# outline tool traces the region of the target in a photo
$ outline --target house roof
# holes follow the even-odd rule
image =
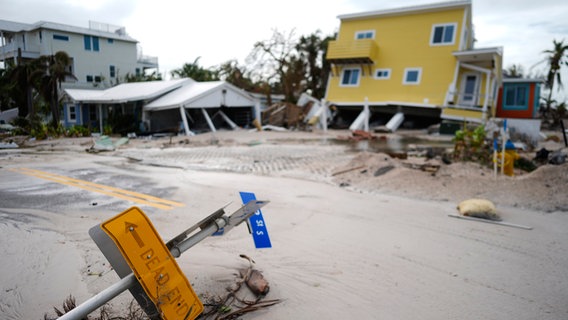
[[[148,111],[154,111],[178,108],[182,106],[185,108],[217,108],[221,106],[234,107],[254,106],[257,101],[254,97],[245,91],[224,81],[210,81],[208,82],[193,82],[155,100],[143,108]]]
[[[0,31],[13,32],[27,32],[40,29],[46,29],[71,33],[83,34],[115,39],[131,42],[138,42],[138,41],[126,34],[124,28],[112,26],[116,30],[110,30],[111,25],[102,24],[98,24],[104,26],[108,26],[107,31],[103,28],[95,29],[97,28],[89,28],[79,27],[45,21],[41,21],[31,24],[17,22],[5,20],[0,20]]]
[[[106,104],[123,103],[137,101],[146,101],[154,99],[164,94],[188,84],[195,82],[194,80],[187,78],[178,79],[163,81],[138,82],[121,84],[111,88],[103,90],[77,89],[64,89],[67,95],[75,102],[88,103],[99,103]]]
[[[467,6],[471,6],[471,0],[460,0],[458,1],[451,1],[421,5],[398,8],[391,9],[379,10],[356,13],[340,15],[337,17],[341,20],[354,20],[371,18],[383,16],[388,16],[401,15],[415,13],[427,12],[445,10],[458,8],[462,8]]]
[[[544,83],[545,81],[544,79],[526,78],[503,78],[503,83]]]

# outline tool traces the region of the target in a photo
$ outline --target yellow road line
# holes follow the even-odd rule
[[[103,194],[122,199],[166,210],[170,210],[174,207],[183,207],[185,204],[178,202],[168,200],[159,198],[153,196],[112,187],[72,178],[64,176],[27,168],[12,168],[11,171],[47,180],[66,185],[77,187],[86,190]]]

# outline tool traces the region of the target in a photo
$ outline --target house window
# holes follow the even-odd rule
[[[367,30],[363,31],[357,31],[355,34],[355,39],[359,40],[362,39],[374,39],[375,35],[375,31],[373,30]]]
[[[91,49],[91,36],[85,35],[84,36],[84,48],[85,50],[90,51]]]
[[[454,44],[457,25],[455,22],[450,24],[441,24],[433,25],[432,32],[431,40],[430,45],[450,45]]]
[[[342,74],[341,81],[341,86],[358,86],[359,82],[359,76],[361,71],[360,68],[346,68],[348,69],[344,69]]]
[[[98,53],[99,49],[99,38],[97,37],[92,37],[93,47],[93,51],[97,51]]]
[[[377,79],[381,79],[383,80],[390,79],[391,71],[391,69],[376,69],[374,74],[374,78]]]
[[[69,37],[64,35],[54,34],[53,33],[53,38],[54,40],[69,41]]]
[[[136,76],[140,76],[141,74],[141,72],[140,68],[136,68],[135,71]]]
[[[68,118],[69,122],[76,122],[77,118],[77,107],[74,105],[69,105],[68,108]]]
[[[84,35],[84,49],[88,51],[99,51],[99,38],[94,36]]]
[[[406,68],[405,71],[403,80],[403,84],[408,85],[416,85],[420,83],[421,77],[421,68]]]
[[[109,70],[110,68],[109,73],[110,71],[110,77],[113,78],[116,76],[116,69],[114,65],[110,65]]]
[[[86,81],[89,82],[93,82],[93,76],[91,75],[87,75],[86,77]]]
[[[509,85],[505,89],[503,109],[527,110],[528,106],[528,94],[529,90],[528,85]]]
[[[107,43],[112,44],[114,43],[114,39],[109,39],[111,38],[107,39]]]
[[[100,83],[102,78],[100,77],[102,76],[96,76],[95,75],[94,80],[96,83]]]

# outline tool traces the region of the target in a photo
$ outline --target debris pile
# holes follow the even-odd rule
[[[254,260],[242,253],[240,257],[249,261],[249,268],[240,271],[240,276],[232,286],[227,289],[228,293],[223,296],[211,296],[205,297],[204,305],[206,308],[200,316],[203,319],[235,319],[245,314],[280,303],[279,299],[264,300],[270,289],[268,281],[264,277],[261,272],[253,268]],[[245,298],[252,293],[253,299]],[[242,292],[244,288],[248,288],[248,292]]]
[[[311,104],[304,107],[299,106],[291,103],[284,102],[280,102],[272,105],[262,112],[263,125],[269,125],[278,127],[293,128],[303,128],[304,124],[304,119],[306,115],[307,115],[311,108]]]

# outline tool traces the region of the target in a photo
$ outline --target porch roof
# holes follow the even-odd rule
[[[188,84],[196,81],[186,78],[182,79],[178,79],[163,81],[156,81],[142,82],[126,83],[104,90],[76,89],[65,89],[65,93],[75,102],[86,103],[112,104],[139,101],[145,101],[154,99],[164,94]]]
[[[482,64],[488,67],[493,67],[493,63],[494,55],[501,56],[503,55],[503,47],[493,47],[491,48],[483,48],[467,50],[453,52],[453,54],[457,59],[458,61],[468,63],[478,64],[478,65]]]
[[[143,107],[147,111],[154,111],[178,108],[182,106],[185,108],[217,108],[221,106],[232,107],[240,107],[253,106],[259,101],[247,92],[224,81],[210,81],[208,82],[193,82],[155,100]]]

